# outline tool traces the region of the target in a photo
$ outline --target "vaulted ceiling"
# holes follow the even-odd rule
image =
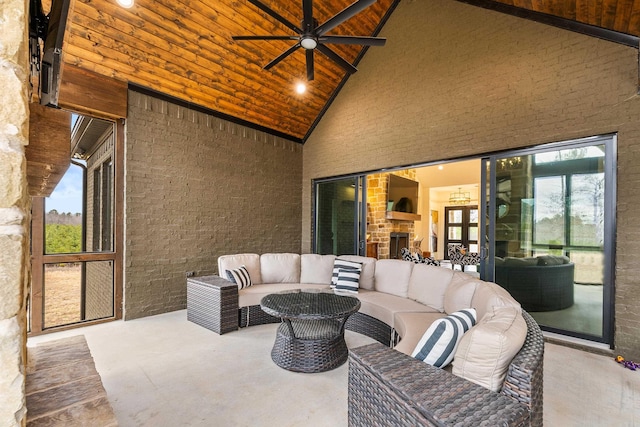
[[[322,54],[315,54],[315,79],[308,83],[308,91],[300,96],[293,89],[298,82],[306,82],[305,53],[300,49],[269,70],[261,68],[291,46],[295,41],[272,40],[266,41],[233,41],[232,35],[293,35],[291,30],[246,0],[137,0],[132,8],[122,8],[113,0],[72,0],[63,50],[65,63],[109,77],[153,90],[212,110],[295,140],[304,141],[347,75],[344,70]],[[575,30],[604,29],[609,34],[640,36],[640,0],[460,0],[464,2],[544,22],[546,17],[552,18],[552,24]],[[368,36],[377,34],[400,0],[380,0],[332,30],[329,34]],[[302,2],[287,0],[261,0],[286,19],[298,26],[302,18]],[[321,23],[350,5],[354,0],[316,0],[313,5],[315,18]],[[356,64],[366,51],[358,45],[331,45],[332,49],[349,62]],[[428,37],[428,30],[422,29],[420,37]],[[48,11],[50,1],[45,0],[42,5]]]

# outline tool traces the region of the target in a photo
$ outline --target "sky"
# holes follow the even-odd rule
[[[51,196],[45,199],[45,213],[54,209],[61,213],[82,213],[82,168],[71,163],[66,173],[56,187]]]

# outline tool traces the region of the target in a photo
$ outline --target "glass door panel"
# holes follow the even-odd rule
[[[315,216],[314,239],[314,253],[342,255],[347,254],[363,254],[365,247],[366,222],[362,219],[366,217],[365,209],[364,196],[366,192],[364,176],[355,176],[353,177],[315,182]]]
[[[116,290],[116,265],[119,261],[115,251],[115,190],[116,126],[111,122],[89,117],[74,115],[70,143],[74,150],[69,168],[50,196],[32,198],[32,289],[29,307],[29,333],[38,334],[53,328],[68,327],[81,323],[120,316],[116,311],[119,300],[116,295],[121,289],[121,283]]]
[[[485,279],[494,281],[507,289],[545,330],[608,343],[612,334],[612,260],[614,220],[614,137],[593,138],[590,142],[574,142],[554,145],[505,157],[494,157],[485,161],[487,169],[484,179],[489,180],[486,190],[487,214],[482,229],[486,230],[489,259],[484,264]]]

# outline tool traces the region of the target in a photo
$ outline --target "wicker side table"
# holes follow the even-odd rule
[[[238,330],[238,286],[218,276],[208,276],[196,277],[187,279],[187,319],[197,324],[220,334]]]

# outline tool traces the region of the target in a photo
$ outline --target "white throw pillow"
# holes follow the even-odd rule
[[[247,269],[244,265],[239,268],[230,270],[226,270],[226,273],[228,280],[237,285],[239,289],[243,289],[252,286],[251,278]]]
[[[471,308],[455,312],[443,318],[434,321],[424,334],[412,353],[412,357],[416,358],[434,366],[442,368],[449,364],[453,359],[457,347],[464,333],[476,324],[476,313],[475,309]]]

